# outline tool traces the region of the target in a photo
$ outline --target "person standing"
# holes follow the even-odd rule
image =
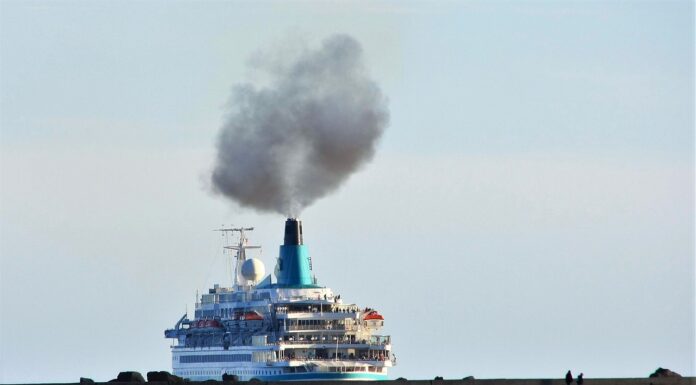
[[[577,383],[578,385],[582,385],[584,383],[583,374],[584,373],[580,373],[577,378]]]
[[[565,380],[566,384],[569,385],[573,382],[573,376],[570,370],[568,370],[567,374],[566,372]]]

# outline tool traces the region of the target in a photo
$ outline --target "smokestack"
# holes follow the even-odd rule
[[[284,245],[303,245],[302,229],[302,225],[301,221],[294,218],[288,218],[285,224]]]
[[[310,259],[307,248],[303,243],[302,225],[301,221],[295,218],[288,218],[285,223],[284,238],[284,244],[280,246],[279,255],[275,272],[277,281],[279,287],[292,288],[304,288],[317,287],[312,276]]]

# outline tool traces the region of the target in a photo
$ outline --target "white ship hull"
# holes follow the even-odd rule
[[[211,380],[220,380],[223,374],[237,375],[239,380],[246,381],[253,379],[264,381],[282,381],[361,380],[370,381],[387,379],[387,368],[391,366],[391,361],[321,360],[298,360],[253,362],[254,353],[268,356],[277,354],[278,350],[264,348],[258,349],[238,348],[225,350],[209,348],[211,349],[174,349],[172,361],[173,374],[196,381]]]

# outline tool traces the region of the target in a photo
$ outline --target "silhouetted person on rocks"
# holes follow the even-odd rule
[[[566,372],[565,380],[566,384],[569,385],[573,382],[573,378],[572,374],[570,370],[568,370],[567,374]]]
[[[584,373],[580,373],[577,378],[577,383],[578,385],[582,385],[584,383],[583,374]]]

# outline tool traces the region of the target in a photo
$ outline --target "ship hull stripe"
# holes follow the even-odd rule
[[[379,381],[388,379],[386,374],[368,373],[332,373],[323,372],[321,373],[299,373],[272,375],[259,375],[249,376],[249,378],[255,378],[261,381],[323,381],[340,380],[363,381]],[[216,379],[209,376],[187,376],[190,380],[197,381],[203,381],[212,379]],[[247,376],[239,376],[243,378]]]

